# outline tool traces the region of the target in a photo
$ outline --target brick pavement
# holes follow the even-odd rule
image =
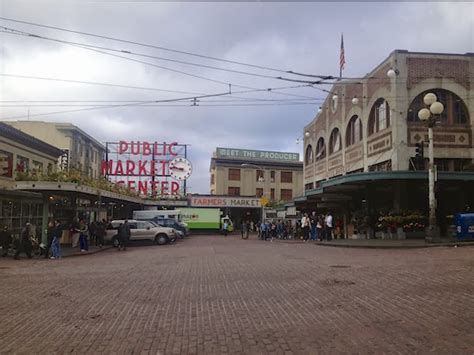
[[[474,353],[474,247],[400,250],[381,250],[329,248],[305,244],[275,243],[216,236],[195,236],[175,245],[163,246],[132,247],[125,253],[109,250],[102,253],[57,261],[41,260],[0,260],[0,353],[87,353],[180,354],[243,353],[247,354],[362,353]]]

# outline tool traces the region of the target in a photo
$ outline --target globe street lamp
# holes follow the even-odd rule
[[[437,100],[437,96],[433,93],[428,93],[424,96],[423,100],[426,107],[420,110],[418,114],[419,119],[428,125],[428,132],[429,148],[428,152],[429,158],[429,167],[428,171],[429,183],[429,225],[426,237],[426,240],[432,242],[440,241],[440,232],[436,219],[436,206],[437,204],[434,190],[435,184],[435,171],[436,167],[434,163],[434,151],[433,132],[433,128],[436,124],[436,120],[443,111],[444,107],[442,103]]]

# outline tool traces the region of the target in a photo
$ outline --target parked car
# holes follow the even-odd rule
[[[181,222],[177,222],[174,218],[163,218],[159,217],[151,220],[153,222],[158,225],[165,227],[173,228],[178,231],[182,232],[183,236],[188,236],[189,234],[189,229],[186,224]]]
[[[159,226],[147,221],[127,220],[130,227],[131,234],[130,241],[143,240],[151,240],[160,245],[175,241],[177,237],[176,232],[173,228]],[[105,241],[111,243],[115,246],[118,246],[117,231],[119,226],[125,222],[125,220],[114,220],[108,225]]]
[[[175,229],[175,232],[177,239],[184,239],[185,235],[181,230]],[[158,227],[167,227],[172,228],[169,226],[167,226],[163,224],[160,224],[154,221],[147,221]]]

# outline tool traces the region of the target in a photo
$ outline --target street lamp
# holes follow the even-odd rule
[[[248,168],[255,168],[263,171],[267,170],[258,165],[247,163],[243,163],[242,162],[241,167]],[[261,201],[261,222],[265,221],[264,220],[264,207]],[[258,182],[260,183],[264,183],[264,176],[263,178],[262,176],[258,178]],[[262,194],[262,196],[260,196],[261,198],[265,195]],[[261,189],[264,190],[264,188]]]
[[[435,184],[435,173],[436,167],[434,163],[434,152],[433,131],[433,127],[435,126],[437,117],[443,112],[444,108],[443,104],[437,100],[437,96],[433,93],[427,93],[423,99],[424,103],[427,107],[422,109],[417,113],[420,120],[427,123],[428,127],[428,132],[429,148],[428,152],[429,156],[429,168],[428,172],[429,182],[429,225],[426,240],[431,242],[440,241],[440,231],[436,219],[436,199],[434,190]]]

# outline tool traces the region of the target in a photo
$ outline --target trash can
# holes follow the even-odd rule
[[[460,213],[455,215],[456,235],[457,240],[474,240],[474,213]]]

